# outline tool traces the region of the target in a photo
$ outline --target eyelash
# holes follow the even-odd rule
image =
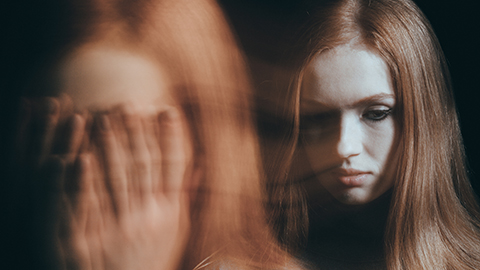
[[[332,115],[328,114],[321,114],[313,116],[306,117],[300,120],[300,133],[307,133],[316,130],[323,130],[326,128],[328,128],[331,123],[332,119],[331,120]],[[388,118],[393,112],[393,108],[385,107],[385,109],[370,109],[366,111],[362,114],[362,118],[367,121],[375,123],[378,123]]]
[[[371,110],[370,110],[365,113],[364,113],[362,117],[370,121],[377,122],[383,121],[384,120],[389,116],[390,116],[392,112],[392,108],[387,108],[389,109]],[[371,114],[381,114],[379,115],[371,116],[373,115]],[[370,117],[369,115],[370,113]]]

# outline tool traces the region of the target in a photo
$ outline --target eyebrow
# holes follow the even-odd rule
[[[395,95],[391,94],[381,93],[380,94],[376,94],[371,96],[369,96],[357,101],[349,106],[350,107],[364,106],[374,102],[383,100],[387,99],[391,99],[395,100]],[[323,107],[327,110],[333,106],[311,99],[305,99],[300,102],[305,104],[305,103],[310,106],[319,106]]]

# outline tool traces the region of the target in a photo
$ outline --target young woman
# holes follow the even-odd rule
[[[245,73],[242,58],[220,10],[213,1],[154,1],[96,1],[85,3],[81,1],[74,7],[77,32],[66,53],[62,55],[53,72],[56,88],[70,96],[77,110],[88,109],[94,116],[93,122],[84,116],[73,115],[66,102],[50,101],[52,109],[45,117],[45,133],[53,132],[55,125],[63,127],[70,116],[71,138],[64,143],[57,135],[52,143],[63,143],[62,151],[53,151],[65,158],[59,166],[54,164],[50,171],[62,171],[62,163],[74,168],[73,172],[68,168],[62,195],[66,200],[60,222],[66,229],[66,235],[60,235],[60,251],[66,267],[130,269],[199,269],[206,268],[261,269],[280,269],[293,262],[279,247],[269,231],[263,209],[263,198],[258,167],[256,138],[252,127],[248,79]],[[115,107],[130,102],[134,108],[119,112]],[[80,147],[82,135],[89,134]],[[68,189],[72,180],[77,189]],[[162,116],[160,122],[155,121],[157,113]],[[50,144],[43,140],[45,149]],[[176,108],[165,111],[168,106]],[[46,133],[44,138],[53,137]]]
[[[465,167],[462,141],[448,71],[443,54],[430,24],[415,4],[408,0],[327,0],[316,3],[298,47],[294,48],[295,69],[294,79],[283,97],[275,96],[274,114],[293,126],[281,136],[276,135],[275,140],[287,142],[283,149],[273,148],[265,149],[266,167],[270,171],[269,184],[272,213],[280,239],[291,247],[297,245],[308,230],[307,244],[299,252],[320,269],[478,269],[480,265],[480,228],[478,206],[470,186]],[[277,155],[281,150],[287,155]],[[283,168],[290,168],[287,175]]]

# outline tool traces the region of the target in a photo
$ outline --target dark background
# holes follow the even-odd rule
[[[13,161],[15,132],[18,116],[20,97],[31,76],[43,63],[63,49],[63,44],[69,40],[72,32],[67,22],[71,13],[64,0],[51,0],[41,1],[28,0],[24,1],[2,1],[0,8],[1,31],[0,52],[0,111],[2,115],[0,123],[0,230],[0,269],[41,269],[32,265],[28,258],[28,250],[24,246],[29,245],[28,226],[23,224],[27,219],[18,218],[19,205],[11,203],[13,199],[22,197],[22,190],[15,190],[17,178],[13,172],[14,165]],[[416,2],[432,23],[445,53],[450,68],[468,160],[472,184],[476,192],[480,194],[480,119],[480,38],[480,22],[475,0],[439,0],[435,1],[417,0]],[[220,0],[220,4],[224,7],[243,47],[248,55],[275,62],[282,56],[285,39],[295,26],[290,23],[297,16],[301,16],[301,1],[289,0]]]
[[[464,1],[423,1],[416,1],[431,22],[444,51],[450,69],[460,120],[470,171],[471,180],[477,194],[480,194],[480,104],[480,29],[480,20],[477,7],[474,0]]]

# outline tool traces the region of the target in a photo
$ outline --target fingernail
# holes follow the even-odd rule
[[[89,154],[83,153],[79,155],[78,160],[78,164],[81,170],[85,170],[89,165],[90,161],[90,157]]]
[[[75,130],[80,127],[81,124],[83,120],[83,117],[80,115],[76,113],[70,117],[68,118],[67,123],[69,127],[71,130]]]
[[[165,123],[169,123],[177,121],[179,117],[179,115],[178,110],[172,107],[167,109],[159,115],[160,119],[160,120]]]
[[[59,110],[59,105],[54,98],[48,97],[47,97],[41,102],[41,106],[42,112],[46,115],[56,114]]]
[[[82,110],[76,113],[77,114],[81,116],[82,118],[87,120],[88,119],[91,117],[90,112],[88,110],[84,109],[85,110]]]

